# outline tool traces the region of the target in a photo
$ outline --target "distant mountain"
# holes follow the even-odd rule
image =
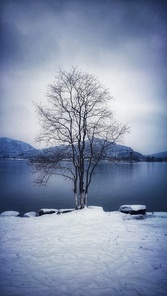
[[[156,158],[167,158],[167,151],[162,152],[157,153],[150,155]]]
[[[138,159],[143,157],[141,154],[134,151],[129,147],[121,145],[108,141],[101,157],[101,159],[122,159],[124,160],[132,158]],[[55,153],[55,152],[60,154],[62,151],[65,158],[71,158],[72,154],[72,152],[71,147],[64,145],[58,145],[60,146],[51,147],[44,149],[41,150],[41,154],[46,155],[44,156],[54,157]],[[94,139],[93,148],[94,152],[98,154],[101,150],[103,146],[103,141],[105,140],[99,139]],[[88,142],[85,142],[85,147],[84,156],[85,158],[90,157],[91,152],[90,151],[90,147]],[[76,150],[77,152],[77,148],[76,146]]]
[[[145,160],[149,162],[162,161],[167,161],[167,151],[162,152],[156,153],[149,155],[148,154],[145,158]]]
[[[137,160],[142,159],[143,155],[137,152],[136,152],[130,147],[125,146],[114,143],[110,141],[107,141],[106,145],[106,149],[104,151],[103,157],[109,159],[114,159],[121,160],[119,159],[125,160],[129,159],[133,160]],[[102,145],[104,140],[100,139],[95,139],[94,144],[94,149],[97,149],[98,152],[98,148]]]
[[[0,158],[23,158],[23,159],[31,157],[31,156],[36,154],[39,151],[30,145],[24,142],[12,139],[5,137],[1,137],[0,140]]]
[[[67,159],[71,154],[71,150],[70,147],[64,145],[54,146],[56,147],[51,147],[39,150],[24,142],[12,139],[6,137],[2,137],[1,139],[0,137],[0,158],[13,158],[20,159],[18,158],[24,159],[31,158],[37,156],[38,154],[49,155],[50,157],[54,157],[54,153],[60,153],[63,147],[63,151],[65,151],[64,155]],[[137,160],[142,159],[142,154],[139,153],[132,150],[132,148],[126,146],[120,145],[110,142],[108,142],[108,147],[105,151],[103,158],[118,159],[118,160],[122,159],[124,160],[128,159],[132,159]],[[98,150],[102,144],[103,140],[97,138],[94,142],[94,148]],[[89,147],[89,145],[86,145],[85,157],[90,154]]]
[[[63,153],[64,157],[69,158],[71,154],[71,148],[65,145],[61,145],[53,147],[42,149],[36,149],[30,145],[24,142],[12,139],[3,136],[0,140],[0,159],[8,158],[25,159],[32,158],[40,154],[46,155],[50,157],[54,157],[55,153],[61,153],[63,148]],[[152,161],[167,160],[167,151],[150,155],[148,156],[144,156],[140,153],[135,151],[130,147],[125,146],[116,144],[117,143],[108,142],[107,147],[103,156],[103,159],[124,160],[128,160],[137,161],[141,160]],[[98,150],[103,143],[103,139],[95,139],[94,144],[94,149]],[[90,155],[89,146],[90,145],[86,144],[85,149],[85,156]]]

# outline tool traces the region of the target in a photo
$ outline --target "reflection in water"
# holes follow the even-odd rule
[[[88,197],[88,205],[98,205],[103,207],[105,211],[110,211],[117,210],[123,204],[146,204],[148,211],[167,211],[167,188],[166,184],[167,170],[167,163],[123,163],[117,164],[101,162],[93,178]],[[1,199],[0,212],[7,210],[16,210],[23,214],[28,211],[34,211],[38,212],[40,208],[69,208],[74,207],[72,185],[69,180],[65,180],[60,176],[52,177],[49,182],[47,187],[43,187],[35,186],[33,183],[35,176],[31,171],[31,167],[27,165],[27,161],[0,161],[0,177]]]

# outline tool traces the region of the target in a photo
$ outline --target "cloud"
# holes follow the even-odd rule
[[[98,76],[100,81],[111,89],[111,94],[117,98],[113,103],[113,107],[120,121],[127,122],[132,126],[132,134],[127,137],[127,143],[136,149],[140,146],[141,152],[151,151],[166,150],[166,141],[164,137],[166,129],[165,121],[160,119],[166,117],[166,81],[167,67],[166,52],[167,48],[166,31],[166,11],[167,1],[126,1],[122,0],[86,1],[69,1],[65,0],[57,1],[48,0],[30,1],[8,0],[1,2],[1,26],[2,30],[1,39],[1,54],[0,58],[1,70],[1,135],[12,136],[17,136],[32,143],[38,129],[36,122],[32,101],[38,102],[45,99],[45,95],[47,84],[53,81],[59,67],[68,70],[72,65],[77,66],[82,70]],[[140,142],[144,135],[147,140]],[[30,125],[26,131],[27,120]],[[159,130],[159,140],[156,139]],[[149,148],[152,144],[155,148]]]

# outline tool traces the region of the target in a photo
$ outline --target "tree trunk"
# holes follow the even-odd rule
[[[75,207],[77,211],[79,207],[78,206],[78,197],[76,192],[74,192],[74,193]]]
[[[80,195],[80,207],[82,210],[85,206],[85,196],[83,191]]]
[[[88,203],[87,205],[87,192],[85,195],[85,205],[87,208]]]

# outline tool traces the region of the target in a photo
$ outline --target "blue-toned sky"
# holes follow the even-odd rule
[[[112,106],[118,120],[131,126],[131,134],[126,136],[123,143],[144,154],[148,154],[167,150],[167,11],[167,1],[163,0],[88,0],[0,0],[1,11],[0,74],[1,81],[0,94],[0,136],[6,136],[24,141],[38,147],[34,140],[39,130],[38,124],[34,110],[33,101],[37,103],[44,100],[48,84],[53,82],[60,67],[67,70],[76,65],[82,70],[95,75],[108,88],[115,99]]]

